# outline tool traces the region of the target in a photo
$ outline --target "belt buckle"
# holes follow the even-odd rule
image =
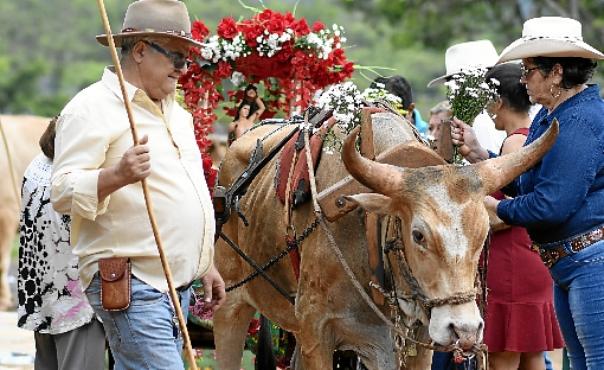
[[[555,249],[549,249],[541,248],[538,244],[534,243],[532,245],[532,249],[537,252],[540,256],[542,261],[546,267],[550,268],[556,263],[560,256],[560,251]]]
[[[542,250],[543,252],[544,253],[540,254],[542,260],[546,267],[550,268],[556,263],[559,258],[560,253],[556,250]]]

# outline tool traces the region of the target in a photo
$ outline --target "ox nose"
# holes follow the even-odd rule
[[[476,325],[461,324],[463,325],[457,325],[454,323],[449,323],[449,329],[451,333],[451,337],[455,339],[455,341],[462,349],[466,351],[471,350],[473,346],[481,340],[484,323],[481,319],[476,327]]]

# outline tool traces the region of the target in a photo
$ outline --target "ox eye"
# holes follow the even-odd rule
[[[412,236],[415,243],[423,245],[424,243],[425,245],[425,238],[423,234],[419,231],[417,230],[413,230],[412,232]]]

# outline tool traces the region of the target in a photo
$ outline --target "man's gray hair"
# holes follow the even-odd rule
[[[127,55],[128,56],[137,42],[145,40],[141,37],[129,37],[124,39],[123,40],[121,46],[121,59],[124,59]]]
[[[449,102],[445,100],[440,102],[433,107],[429,110],[430,115],[433,115],[441,113],[446,113],[451,114],[451,106]]]

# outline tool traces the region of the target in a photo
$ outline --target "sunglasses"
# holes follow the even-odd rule
[[[184,54],[167,50],[159,45],[155,43],[148,41],[144,40],[142,41],[156,51],[165,56],[172,62],[173,66],[177,69],[181,69],[184,67],[188,67],[189,62]]]
[[[523,65],[521,65],[521,77],[523,78],[527,78],[530,73],[534,70],[539,69],[539,67],[535,67],[527,68]]]

